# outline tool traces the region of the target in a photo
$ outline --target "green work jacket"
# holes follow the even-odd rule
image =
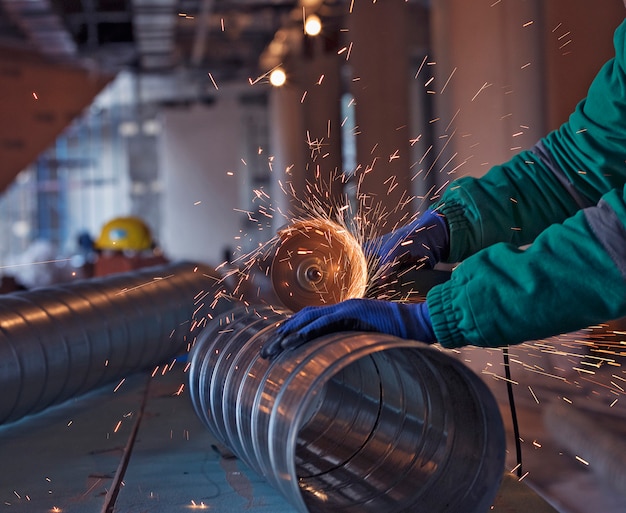
[[[587,97],[579,103],[567,122],[543,138],[530,150],[521,152],[509,161],[493,168],[481,178],[461,178],[451,184],[435,207],[446,217],[450,230],[450,262],[460,262],[448,282],[430,289],[427,301],[436,337],[443,346],[452,348],[466,345],[499,346],[540,339],[626,316],[626,114],[626,21],[614,34],[615,57],[603,66],[590,87]]]

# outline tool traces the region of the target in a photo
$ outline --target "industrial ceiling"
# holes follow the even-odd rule
[[[54,60],[78,62],[92,69],[115,72],[126,69],[147,73],[166,73],[183,69],[210,71],[216,79],[225,80],[253,74],[257,71],[259,56],[279,28],[290,22],[298,5],[298,0],[0,0],[0,47],[32,50]]]
[[[61,132],[93,99],[116,74],[124,70],[142,76],[145,91],[151,83],[176,95],[181,94],[181,85],[207,84],[208,77],[215,83],[256,80],[276,64],[277,47],[279,60],[294,51],[298,57],[303,36],[303,17],[314,12],[323,20],[327,40],[334,43],[345,23],[344,17],[351,3],[347,0],[0,0],[0,119],[15,121],[0,124],[0,193],[4,190],[17,174],[51,144]],[[428,0],[412,0],[408,3],[425,6]]]
[[[302,8],[297,0],[0,0],[0,119],[6,120],[0,126],[0,193],[8,186],[19,172],[36,159],[39,154],[52,144],[65,127],[82,112],[109,81],[119,72],[126,71],[162,82],[165,77],[183,77],[183,83],[194,83],[194,76],[207,78],[207,73],[215,82],[240,81],[262,74],[259,63],[261,55],[279,29],[302,21]],[[302,0],[307,2],[319,6],[323,0]]]

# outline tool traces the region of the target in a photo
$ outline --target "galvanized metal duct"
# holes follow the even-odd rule
[[[340,333],[320,338],[268,361],[258,356],[262,344],[273,336],[276,327],[286,316],[267,307],[254,310],[239,307],[214,320],[200,333],[191,351],[190,392],[195,411],[211,433],[284,495],[301,512],[467,513],[488,511],[503,475],[505,447],[504,430],[497,403],[484,383],[459,361],[429,345],[376,333]]]
[[[120,274],[0,296],[0,423],[12,421],[88,391],[141,369],[157,365],[179,353],[191,342],[192,318],[201,319],[207,312],[219,286],[219,276],[210,268],[186,261]]]

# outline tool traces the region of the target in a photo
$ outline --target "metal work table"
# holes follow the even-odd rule
[[[187,394],[187,378],[184,361],[133,376],[14,423],[0,427],[0,512],[129,513],[148,513],[205,510],[227,513],[244,511],[276,513],[296,511],[278,493],[225,449],[219,447],[197,418]],[[547,513],[556,511],[524,484],[508,473],[504,479],[492,511],[504,513],[528,512]]]

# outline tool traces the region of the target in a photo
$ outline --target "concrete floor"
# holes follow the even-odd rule
[[[0,510],[9,512],[122,512],[126,513],[183,511],[203,508],[227,513],[247,510],[278,513],[294,510],[270,487],[238,460],[223,456],[213,448],[215,442],[197,418],[185,391],[186,377],[181,363],[161,374],[166,368],[159,369],[153,378],[150,373],[135,375],[125,380],[114,393],[115,384],[20,421],[0,428]]]
[[[113,513],[167,512],[202,509],[227,513],[245,511],[281,513],[296,511],[282,497],[240,461],[216,447],[216,442],[196,417],[187,394],[184,364],[176,363],[173,367],[163,366],[155,371],[137,375],[17,422],[0,428],[0,512],[91,512]],[[615,396],[613,387],[606,388],[604,380],[615,381],[611,372],[594,376],[593,382],[549,378],[527,370],[519,363],[513,363],[513,374],[523,449],[524,478],[521,483],[510,473],[504,481],[492,510],[501,513],[534,512],[589,513],[593,512],[614,513],[626,511],[626,497],[605,485],[590,466],[583,465],[554,441],[542,422],[543,409],[548,403],[566,399],[582,406],[605,404]],[[472,367],[476,367],[493,389],[501,405],[511,444],[507,458],[509,470],[515,466],[510,417],[504,381],[496,376],[501,373],[501,355],[499,351],[473,349],[458,353]],[[517,362],[532,360],[533,349],[520,348],[512,353],[512,359]],[[611,409],[613,413],[624,414],[620,400]],[[550,508],[541,496],[555,507]]]
[[[626,443],[626,370],[620,348],[624,345],[618,340],[604,346],[597,341],[621,338],[621,331],[604,329],[599,333],[578,333],[541,342],[524,344],[510,349],[511,373],[522,451],[523,479],[560,513],[622,513],[626,511],[626,450],[621,451]],[[517,462],[514,444],[513,426],[505,379],[502,352],[494,349],[466,348],[457,354],[472,369],[483,376],[498,400],[508,435],[507,465],[509,470],[515,469]],[[553,427],[547,420],[557,412],[564,413],[559,425]],[[591,427],[587,433],[578,433],[576,426],[582,419]],[[598,357],[608,359],[601,362]]]

